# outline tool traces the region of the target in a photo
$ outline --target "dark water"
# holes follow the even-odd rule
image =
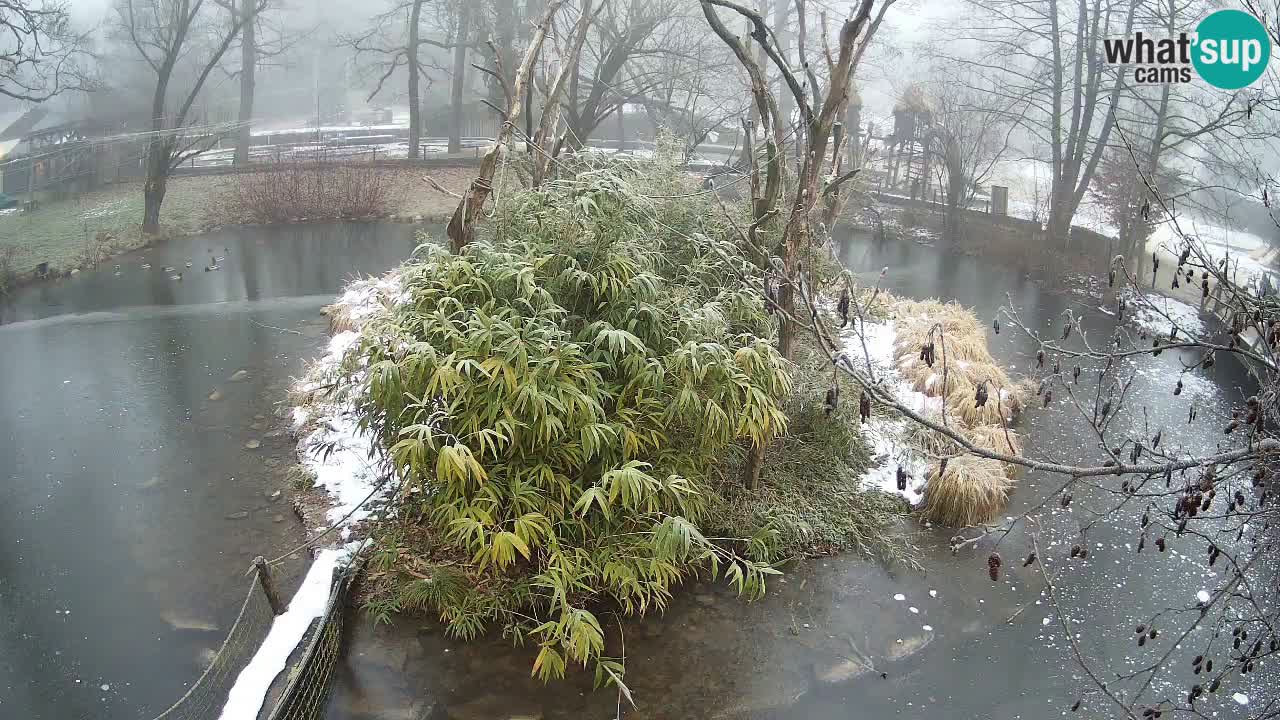
[[[302,542],[304,535],[290,509],[284,475],[294,447],[275,412],[289,380],[323,343],[327,326],[317,312],[353,274],[381,272],[402,260],[415,244],[410,226],[320,225],[229,231],[179,240],[123,257],[67,280],[23,289],[0,306],[0,571],[0,717],[28,720],[139,720],[165,709],[204,668],[200,655],[218,647],[244,596],[246,563],[256,554],[271,556]],[[286,578],[303,569],[301,558],[285,566]],[[182,281],[172,280],[164,265],[185,273]],[[205,273],[212,252],[222,269]],[[246,442],[257,439],[262,447],[247,450]]]
[[[952,556],[947,547],[950,531],[918,527],[924,572],[894,570],[852,555],[809,561],[790,568],[761,601],[747,605],[716,586],[695,586],[678,595],[665,615],[624,622],[627,677],[638,707],[622,706],[624,718],[749,718],[808,719],[967,717],[1001,719],[1073,716],[1067,709],[1087,689],[1036,568],[1020,568],[1031,538],[1021,530],[1000,541],[1006,570],[997,584],[985,576],[991,542]],[[592,691],[589,673],[571,671],[569,679],[546,686],[529,677],[534,650],[513,648],[498,636],[467,644],[449,640],[430,619],[405,619],[391,627],[374,627],[361,615],[350,627],[346,658],[341,662],[327,720],[518,718],[613,718],[619,701],[612,691]],[[1162,608],[1194,605],[1196,590],[1214,587],[1202,561],[1204,548],[1191,538],[1172,541],[1168,555],[1135,554],[1138,511],[1111,512],[1112,492],[1079,490],[1071,509],[1047,512],[1036,529],[1047,566],[1057,577],[1067,622],[1091,621],[1080,632],[1081,651],[1109,678],[1153,661],[1175,634],[1172,620],[1159,641],[1135,648],[1131,627]],[[1057,333],[1065,309],[1084,315],[1083,325],[1093,339],[1109,337],[1116,319],[1095,309],[1102,300],[1046,287],[980,259],[950,256],[910,242],[876,246],[855,237],[844,260],[868,284],[888,265],[887,288],[906,296],[956,299],[989,320],[1009,293],[1027,325]],[[1164,427],[1166,440],[1193,452],[1214,448],[1223,422],[1250,382],[1242,366],[1225,361],[1175,399],[1171,379],[1180,367],[1178,355],[1167,351],[1135,377],[1130,407],[1116,422]],[[1028,452],[1043,458],[1098,458],[1097,442],[1083,421],[1059,401],[1048,409],[1027,411],[1017,428],[1032,439]],[[1021,375],[1031,371],[1036,344],[1012,332],[987,332],[994,355]],[[1045,497],[1061,480],[1030,474],[1022,478],[1008,512],[1018,513]],[[1189,649],[1174,654],[1176,670],[1156,684],[1156,697],[1180,697],[1192,679]],[[1198,705],[1207,716],[1238,717],[1231,692],[1252,690],[1234,680]],[[1082,717],[1117,717],[1096,693],[1083,695]],[[1188,403],[1196,401],[1204,429],[1185,430]],[[1077,542],[1091,549],[1087,561],[1069,561],[1068,549]],[[1250,681],[1254,688],[1275,678],[1256,672]],[[1207,639],[1200,632],[1189,644]]]

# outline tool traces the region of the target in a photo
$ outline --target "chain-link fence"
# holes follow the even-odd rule
[[[346,594],[358,569],[358,563],[352,562],[336,570],[326,611],[317,621],[304,652],[290,676],[280,700],[270,714],[267,720],[316,720],[322,715],[334,668],[340,654]]]
[[[240,612],[219,649],[204,672],[183,696],[153,720],[218,720],[232,688],[241,673],[250,662],[269,632],[276,615],[269,594],[270,581],[263,582],[260,568],[251,579]],[[304,638],[304,649],[287,674],[283,689],[266,717],[270,720],[316,720],[322,715],[334,667],[340,652],[346,594],[359,567],[358,559],[354,558],[335,569],[325,613],[314,621]]]

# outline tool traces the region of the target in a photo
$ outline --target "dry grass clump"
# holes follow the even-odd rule
[[[924,492],[924,517],[933,522],[950,526],[971,526],[991,521],[1004,508],[1014,484],[999,461],[971,456],[960,456],[949,459],[944,472],[939,472],[939,465],[932,466]]]
[[[1006,427],[1020,411],[1028,394],[1027,384],[1015,382],[996,364],[987,347],[985,328],[970,311],[954,303],[895,299],[893,306],[897,320],[894,359],[901,376],[918,392],[943,401],[950,426],[979,448],[1021,456],[1021,439]],[[909,442],[933,456],[949,458],[944,472],[939,461],[933,465],[924,494],[926,518],[949,526],[965,526],[990,521],[1002,510],[1014,483],[1017,466],[994,460],[965,455],[955,442],[925,428],[914,428]],[[932,341],[934,358],[932,368],[921,359],[921,349]],[[980,407],[975,399],[979,386],[986,386],[988,400]],[[940,423],[942,415],[935,413],[933,419]]]
[[[322,307],[321,314],[329,318],[329,332],[331,336],[342,332],[359,330],[361,323],[359,316],[352,305],[343,303],[335,303]]]
[[[954,413],[964,425],[1000,424],[1002,411],[1007,421],[1020,411],[1026,394],[1025,386],[1011,380],[1005,371],[996,364],[987,347],[985,330],[970,311],[956,304],[946,304],[935,301],[915,301],[897,300],[894,305],[897,319],[894,359],[900,373],[917,391],[932,397],[945,398],[949,415]],[[931,341],[933,345],[934,361],[931,367],[920,358],[921,349]],[[977,387],[986,384],[989,400],[980,409],[975,402]],[[940,326],[941,333],[933,331]]]
[[[1016,431],[995,425],[981,425],[966,430],[964,434],[976,446],[995,452],[1020,456],[1022,452],[1022,439]]]
[[[1020,456],[1023,448],[1022,436],[1016,431],[997,424],[986,424],[969,427],[952,422],[953,426],[975,446],[995,452]],[[917,448],[934,457],[948,457],[962,453],[960,446],[944,435],[934,432],[925,426],[912,423],[908,427],[906,440],[911,446]],[[941,415],[933,410],[925,415],[934,422],[941,424]],[[1017,467],[1009,465],[1010,475]]]
[[[961,305],[933,300],[919,301],[896,298],[893,305],[894,313],[898,319],[896,328],[895,359],[900,362],[903,357],[918,356],[919,348],[927,341],[933,325],[940,324],[946,339],[947,350],[951,352],[951,360],[977,360],[990,357],[986,347],[984,328],[973,314]],[[939,362],[942,357],[943,348],[940,343],[937,350]]]

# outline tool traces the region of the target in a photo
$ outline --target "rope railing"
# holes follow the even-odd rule
[[[255,577],[248,582],[247,592],[239,613],[222,644],[205,670],[191,685],[183,696],[153,720],[217,720],[231,687],[239,674],[250,661],[275,618],[275,614],[267,597],[259,588],[259,579]]]
[[[224,640],[207,667],[182,696],[152,720],[219,720],[230,692],[243,670],[248,666],[269,632],[276,617],[285,610],[278,598],[267,564],[255,562],[255,567],[250,571],[246,595],[239,612]],[[335,570],[325,611],[313,624],[304,637],[305,648],[296,663],[288,670],[284,686],[267,717],[271,720],[317,720],[322,714],[334,668],[340,652],[346,594],[359,568],[359,553]]]

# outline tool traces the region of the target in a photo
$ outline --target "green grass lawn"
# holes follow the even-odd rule
[[[48,262],[52,270],[68,270],[77,267],[89,242],[101,231],[116,236],[115,251],[142,245],[138,228],[141,222],[143,201],[141,184],[129,183],[79,195],[67,200],[43,203],[31,212],[15,212],[0,216],[0,248],[11,246],[17,249],[11,270],[21,275],[31,272],[39,263]],[[163,207],[162,222],[168,234],[183,234],[198,230],[207,224],[210,200],[220,177],[176,178],[170,184]]]
[[[0,274],[4,273],[3,260],[9,258],[8,271],[19,277],[28,276],[40,263],[48,262],[51,271],[66,271],[91,264],[89,246],[99,232],[114,236],[109,246],[93,248],[104,257],[142,246],[145,241],[139,231],[143,207],[142,183],[138,182],[112,186],[59,201],[44,201],[33,211],[0,214]],[[222,217],[219,199],[228,184],[236,182],[235,176],[171,177],[161,213],[162,236],[175,237],[215,227],[235,220]],[[423,171],[413,168],[389,168],[387,172],[389,199],[388,217],[436,218],[451,211],[457,202],[456,198],[434,191],[422,179]],[[473,171],[468,168],[442,168],[433,172],[434,179],[444,186],[458,191],[465,187]],[[12,254],[6,252],[7,247],[16,249]]]

